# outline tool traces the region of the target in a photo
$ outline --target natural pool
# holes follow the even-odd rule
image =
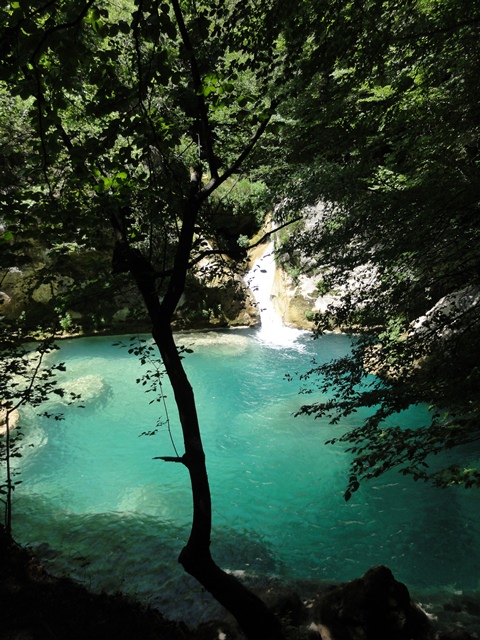
[[[182,335],[179,342],[195,351],[184,359],[197,399],[213,499],[213,556],[222,567],[254,576],[259,583],[271,576],[297,583],[345,580],[360,576],[373,564],[387,564],[416,597],[427,601],[434,591],[464,592],[480,590],[480,513],[477,493],[459,490],[440,491],[394,473],[364,486],[346,504],[343,498],[349,459],[340,446],[323,445],[336,428],[310,418],[292,416],[306,397],[298,396],[298,384],[286,381],[284,374],[308,369],[312,356],[322,361],[347,352],[350,342],[346,336],[333,334],[314,342],[308,334],[295,333],[280,345],[264,342],[255,331],[241,330]],[[66,419],[60,422],[39,417],[34,411],[21,415],[25,425],[24,456],[18,460],[23,483],[15,490],[14,534],[21,542],[35,546],[52,571],[70,574],[96,589],[128,591],[159,607],[168,616],[196,623],[216,610],[210,599],[177,563],[177,556],[188,536],[191,514],[188,472],[180,465],[154,460],[154,456],[174,455],[167,428],[161,424],[155,436],[141,436],[142,432],[154,430],[163,407],[135,381],[143,373],[136,357],[112,343],[130,344],[129,337],[107,337],[62,341],[61,350],[52,357],[67,362],[66,387],[83,395],[83,409],[63,405],[61,398],[43,409],[62,411]],[[170,391],[164,383],[175,445],[182,453],[182,439]],[[408,424],[422,419],[425,409],[419,407],[401,418]],[[341,429],[353,426],[360,418],[354,415]]]

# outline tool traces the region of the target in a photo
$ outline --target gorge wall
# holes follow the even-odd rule
[[[12,267],[3,275],[0,286],[0,316],[12,321],[22,317],[33,328],[44,318],[49,316],[60,325],[62,332],[69,334],[88,334],[107,331],[124,332],[149,329],[149,321],[141,299],[127,274],[112,275],[110,246],[102,252],[75,246],[63,248],[61,254],[52,256],[38,248],[32,253],[30,265],[21,268]],[[273,251],[273,245],[268,237],[265,242],[254,247],[240,262],[223,255],[212,260],[202,259],[187,277],[185,292],[176,311],[175,328],[179,330],[197,330],[243,326],[250,327],[258,325],[260,321],[259,309],[254,297],[246,282],[246,275],[267,251]],[[294,276],[282,267],[281,260],[276,259],[276,269],[270,296],[276,311],[286,326],[311,330],[314,312],[321,309],[325,299],[319,298],[315,278],[302,275]],[[259,234],[265,233],[266,227]]]

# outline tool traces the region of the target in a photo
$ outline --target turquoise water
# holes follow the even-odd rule
[[[261,583],[272,576],[300,584],[353,579],[374,564],[387,564],[412,592],[426,598],[431,590],[472,591],[480,588],[480,518],[477,493],[463,490],[440,491],[393,473],[362,487],[347,504],[343,499],[350,457],[340,447],[323,444],[334,433],[359,423],[356,415],[338,428],[307,417],[292,417],[306,396],[298,396],[298,383],[286,381],[284,373],[308,370],[312,356],[322,361],[347,352],[350,344],[346,335],[328,335],[317,341],[295,332],[296,342],[278,347],[258,340],[255,333],[241,330],[233,332],[183,335],[179,342],[195,350],[184,359],[197,399],[213,499],[212,551],[216,561],[223,567]],[[115,339],[110,337],[62,341],[60,353],[51,356],[68,364],[64,379],[66,388],[82,393],[84,408],[68,407],[60,398],[43,409],[64,412],[65,420],[59,422],[26,412],[21,416],[25,426],[24,456],[18,460],[23,483],[15,490],[14,533],[20,541],[34,546],[54,572],[72,575],[95,589],[125,590],[161,608],[166,615],[195,623],[212,615],[216,606],[183,571],[176,559],[189,533],[191,505],[188,476],[183,466],[152,459],[156,456],[175,455],[162,406],[134,380],[143,374],[137,358],[112,343],[120,341],[129,346],[129,337]],[[182,440],[171,392],[165,382],[164,388],[174,443],[181,455]],[[420,421],[426,409],[419,408],[402,417],[406,424]],[[142,432],[154,430],[161,419],[156,436],[141,436]]]

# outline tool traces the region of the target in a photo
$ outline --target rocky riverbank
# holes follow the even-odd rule
[[[52,577],[29,551],[8,540],[4,530],[0,527],[0,601],[2,605],[0,640],[105,640],[111,638],[118,640],[241,640],[242,636],[233,620],[227,614],[223,620],[214,620],[193,630],[180,622],[169,621],[159,612],[122,595],[93,594],[83,586],[70,579]],[[476,623],[480,624],[480,603],[472,598],[452,597],[451,601],[443,605],[444,620],[439,616],[429,616],[412,601],[406,586],[398,582],[387,567],[376,567],[367,572],[363,577],[341,585],[325,585],[306,600],[282,585],[273,585],[259,594],[282,620],[286,640],[473,640],[479,637],[475,632]]]

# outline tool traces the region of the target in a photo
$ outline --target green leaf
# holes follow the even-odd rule
[[[12,240],[13,240],[14,236],[13,232],[9,231],[7,231],[1,236],[0,241],[3,242],[8,242]]]

